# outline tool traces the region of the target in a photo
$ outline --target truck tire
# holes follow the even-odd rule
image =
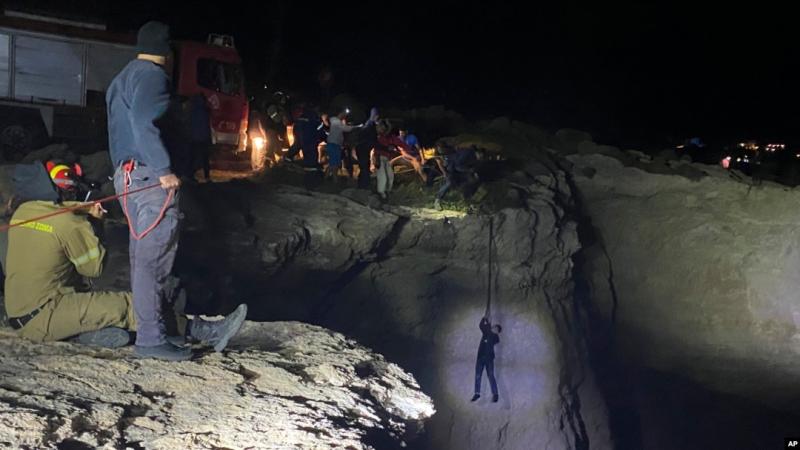
[[[267,162],[267,147],[259,151],[253,146],[251,145],[249,150],[250,154],[251,166],[251,170],[255,172],[263,170],[266,166]]]
[[[14,163],[18,162],[29,152],[46,146],[50,141],[49,135],[44,123],[39,109],[12,105],[0,105],[0,160]]]
[[[7,162],[17,163],[28,153],[33,149],[34,136],[31,130],[23,125],[16,124],[12,124],[4,127],[0,132],[0,147],[2,150],[2,159]]]

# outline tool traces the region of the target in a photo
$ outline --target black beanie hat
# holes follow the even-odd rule
[[[147,54],[159,56],[167,56],[170,52],[170,30],[167,25],[156,21],[151,21],[140,27],[137,38],[137,52],[141,54]]]

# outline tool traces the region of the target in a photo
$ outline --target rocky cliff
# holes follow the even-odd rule
[[[305,324],[288,322],[260,323],[247,322],[226,353],[205,353],[188,362],[174,363],[136,359],[129,348],[111,351],[64,343],[37,344],[16,338],[7,330],[0,331],[0,447],[18,449],[111,449],[134,448],[148,449],[341,448],[399,448],[421,431],[423,422],[435,412],[430,398],[421,393],[414,377],[380,356],[337,333]]]
[[[482,216],[385,206],[379,209],[364,206],[373,202],[356,192],[344,193],[364,204],[336,195],[322,194],[285,186],[252,184],[204,187],[186,197],[187,222],[194,228],[185,232],[179,270],[199,308],[204,294],[211,291],[216,299],[254,298],[250,303],[254,318],[261,320],[287,319],[311,321],[347,334],[385,354],[416,375],[424,391],[432,396],[438,412],[427,428],[425,447],[438,449],[607,448],[611,445],[604,402],[596,388],[586,353],[583,322],[573,303],[572,258],[579,248],[575,222],[565,213],[571,193],[564,173],[537,163],[515,173],[513,194],[520,206]],[[500,403],[491,403],[486,378],[481,401],[470,403],[474,382],[475,358],[480,337],[478,323],[486,308],[489,262],[492,266],[492,319],[504,327],[497,350],[496,371],[500,388]],[[231,274],[228,280],[201,275],[214,273]]]

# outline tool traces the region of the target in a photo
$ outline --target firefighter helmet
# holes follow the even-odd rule
[[[46,168],[53,183],[60,189],[68,191],[76,190],[77,186],[77,182],[76,178],[82,176],[82,170],[80,165],[76,164],[69,166],[65,164],[60,164],[53,161],[48,161],[46,164]]]

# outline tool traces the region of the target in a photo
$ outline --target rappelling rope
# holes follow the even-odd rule
[[[128,191],[131,180],[131,175],[132,169],[126,168],[124,171],[125,175],[124,184],[124,192],[121,194],[122,198],[123,213],[127,220],[131,238],[138,241],[142,239],[154,229],[158,226],[158,224],[162,221],[174,195],[174,190],[172,189],[168,190],[168,194],[156,220],[140,234],[137,233],[130,218],[127,205],[127,196],[135,191]],[[159,184],[161,183],[148,187],[149,188],[161,185]]]
[[[492,270],[493,260],[492,256],[494,235],[493,237],[493,217],[490,217],[489,226],[489,235],[488,258],[488,272],[487,295],[487,302],[486,306],[485,317],[490,317],[491,313],[492,289]]]
[[[128,190],[127,185],[123,193],[110,196],[88,203],[63,208],[51,213],[33,218],[23,221],[0,226],[0,232],[5,232],[12,228],[23,226],[30,223],[39,221],[89,207],[95,204],[100,204],[123,198],[123,203],[126,204],[126,198],[130,195],[162,186],[158,183],[152,185],[132,190]],[[154,228],[163,218],[163,216],[174,194],[171,190],[168,195],[167,200],[158,219],[143,233],[134,238],[138,240],[142,238]],[[123,209],[130,228],[130,220],[128,216],[126,208]],[[132,227],[130,232],[133,233]]]

